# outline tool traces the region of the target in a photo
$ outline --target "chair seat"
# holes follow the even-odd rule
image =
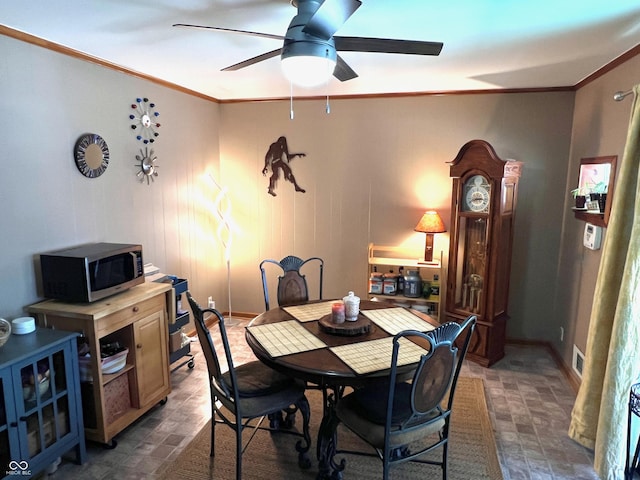
[[[268,395],[282,390],[291,387],[294,382],[292,378],[274,370],[259,361],[253,361],[234,368],[238,385],[238,390],[240,397],[254,397]],[[230,374],[226,371],[222,376],[227,386],[231,388]]]
[[[385,421],[388,389],[364,389],[357,390],[341,399],[337,404],[336,413],[341,422],[375,448],[383,448],[385,439]],[[394,404],[390,442],[391,447],[399,447],[407,445],[439,431],[445,426],[445,419],[437,408],[419,417],[414,427],[409,427],[402,431],[398,430],[398,425],[411,416],[411,412],[409,400],[410,384],[397,384],[396,389],[397,394]]]

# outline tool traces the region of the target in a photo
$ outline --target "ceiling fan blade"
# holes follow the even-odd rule
[[[358,77],[357,73],[338,55],[335,69],[333,74],[335,78],[341,81],[347,81]]]
[[[222,71],[233,71],[238,70],[242,68],[250,66],[264,60],[266,60],[281,54],[281,48],[265,53],[249,59],[230,66],[222,69]]]
[[[209,26],[177,23],[171,26],[178,27],[204,29],[224,32],[244,34],[254,36],[278,40],[284,40],[284,36],[257,32],[226,28]]]
[[[326,40],[330,39],[333,35],[360,6],[362,2],[359,0],[325,0],[311,17],[303,29],[303,32]]]
[[[334,36],[336,51],[343,51],[365,52],[388,53],[406,54],[425,55],[439,55],[443,47],[443,42],[414,41],[410,40],[386,39],[363,37],[344,37]]]

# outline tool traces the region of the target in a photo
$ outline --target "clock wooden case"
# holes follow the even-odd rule
[[[522,168],[522,162],[500,159],[490,144],[483,140],[472,140],[462,147],[449,168],[452,179],[452,212],[445,317],[447,321],[461,322],[470,315],[476,315],[478,320],[477,327],[466,358],[485,366],[490,366],[503,357],[508,316],[508,302],[513,235],[518,183]]]

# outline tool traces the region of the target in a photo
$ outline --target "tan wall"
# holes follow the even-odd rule
[[[567,191],[577,185],[580,158],[586,157],[618,155],[618,168],[622,160],[633,97],[629,96],[621,102],[613,101],[613,94],[620,90],[627,91],[640,81],[640,57],[637,56],[577,91],[575,103]],[[555,342],[556,347],[567,364],[571,365],[574,344],[583,352],[585,351],[592,303],[601,255],[601,251],[591,251],[581,245],[586,222],[576,220],[570,209],[572,200],[568,196],[564,220],[559,273],[557,279],[557,292],[556,307],[561,324],[567,329],[564,343]]]
[[[288,102],[229,104],[221,105],[221,172],[231,194],[237,231],[232,258],[232,305],[239,311],[259,311],[263,310],[258,264],[263,257],[279,259],[290,253],[303,257],[318,255],[326,259],[326,297],[340,297],[350,290],[365,296],[367,243],[412,245],[419,257],[424,247],[424,235],[412,231],[425,208],[437,208],[448,227],[450,223],[451,182],[448,165],[465,142],[477,138],[489,141],[500,156],[525,162],[518,203],[510,301],[511,320],[508,332],[511,337],[548,339],[558,321],[552,314],[549,299],[553,298],[563,215],[574,93],[548,93],[436,96],[378,99],[332,100],[330,115],[325,114],[323,101],[294,101],[295,119],[289,120]],[[261,175],[267,147],[281,135],[287,137],[291,151],[304,151],[308,156],[290,161],[293,172],[307,193],[295,193],[292,184],[280,179],[275,198],[267,194],[268,179]],[[448,251],[448,234],[436,235],[436,250]]]
[[[0,185],[2,237],[0,241],[0,317],[11,318],[24,315],[23,307],[42,298],[37,290],[33,256],[40,252],[98,241],[143,244],[145,262],[153,262],[165,272],[187,277],[200,299],[207,294],[221,297],[226,288],[213,282],[223,265],[206,260],[219,246],[210,242],[212,227],[200,197],[209,190],[203,178],[205,171],[218,171],[218,105],[135,77],[0,35]],[[131,102],[143,95],[156,103],[162,125],[158,139],[151,147],[156,155],[159,175],[151,185],[141,184],[136,176],[140,162],[136,159],[144,145],[136,139],[130,127]],[[73,148],[78,136],[88,132],[97,133],[106,140],[110,153],[109,166],[101,177],[89,179],[80,174],[74,163]]]

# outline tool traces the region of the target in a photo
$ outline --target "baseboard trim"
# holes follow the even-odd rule
[[[571,366],[566,364],[551,342],[538,340],[516,339],[511,338],[506,341],[507,344],[516,345],[523,345],[536,346],[544,348],[548,351],[558,367],[565,377],[576,394],[577,394],[581,383],[581,379],[574,372]]]
[[[233,318],[252,319],[258,315],[253,313],[247,312],[232,312]],[[205,319],[205,324],[208,328],[216,324],[216,318],[213,314],[206,318]],[[189,336],[195,336],[196,334],[195,328],[186,333]],[[229,311],[219,312],[224,317],[229,315]]]

